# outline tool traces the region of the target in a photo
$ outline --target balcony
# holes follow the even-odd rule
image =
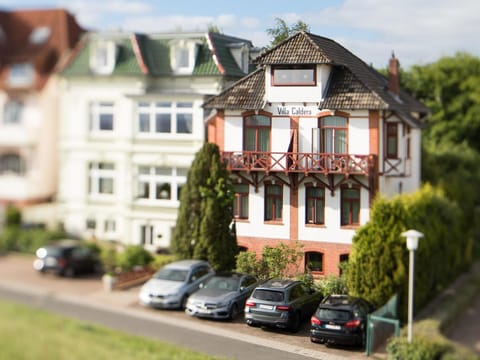
[[[266,152],[244,151],[242,152],[223,152],[222,156],[227,166],[228,170],[236,172],[240,171],[251,172],[263,172],[267,173],[275,172],[313,174],[321,174],[328,175],[332,174],[353,175],[362,175],[364,176],[373,175],[376,164],[376,155],[335,154],[331,153],[308,153],[286,152]]]

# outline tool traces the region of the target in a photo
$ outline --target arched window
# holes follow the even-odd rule
[[[13,173],[19,175],[23,175],[25,172],[25,163],[21,157],[17,154],[5,154],[0,156],[0,174]]]
[[[348,153],[348,118],[341,116],[327,116],[319,118],[318,128],[312,128],[312,152],[340,154],[344,154]]]
[[[311,252],[306,252],[305,255],[305,269],[306,271],[315,272],[323,272],[324,270],[324,254],[319,252],[315,252],[313,251]]]

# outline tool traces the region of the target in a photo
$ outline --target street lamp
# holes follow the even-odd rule
[[[400,235],[406,237],[407,243],[407,248],[409,251],[409,285],[408,312],[408,343],[412,343],[412,334],[413,312],[413,299],[414,285],[413,287],[414,279],[414,251],[417,249],[418,245],[419,238],[424,237],[423,233],[412,229],[404,232]]]

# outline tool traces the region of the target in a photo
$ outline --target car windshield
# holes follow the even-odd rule
[[[155,279],[166,280],[172,281],[183,282],[187,279],[188,271],[186,270],[167,268],[163,268],[153,276]]]
[[[234,291],[238,290],[239,286],[239,279],[234,278],[220,277],[213,277],[206,283],[204,288],[211,289]]]
[[[319,319],[328,320],[333,320],[348,321],[352,316],[351,317],[351,312],[342,310],[327,309],[319,308],[316,315]]]
[[[258,290],[255,290],[252,296],[254,298],[260,300],[277,302],[281,302],[284,301],[284,296],[283,292],[278,291],[274,291],[261,289],[256,289]]]

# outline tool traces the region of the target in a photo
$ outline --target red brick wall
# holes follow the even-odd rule
[[[309,252],[313,251],[323,253],[324,257],[324,272],[313,275],[331,275],[329,274],[339,275],[339,267],[338,269],[340,255],[349,254],[352,246],[348,244],[330,243],[326,242],[306,241],[299,240],[299,244],[303,245],[302,252]],[[256,252],[260,256],[264,247],[267,246],[275,247],[282,242],[287,244],[291,241],[286,240],[251,237],[241,237],[239,236],[237,240],[238,241],[238,245],[246,248],[250,251]],[[297,264],[296,272],[303,272],[305,260],[303,256]]]

